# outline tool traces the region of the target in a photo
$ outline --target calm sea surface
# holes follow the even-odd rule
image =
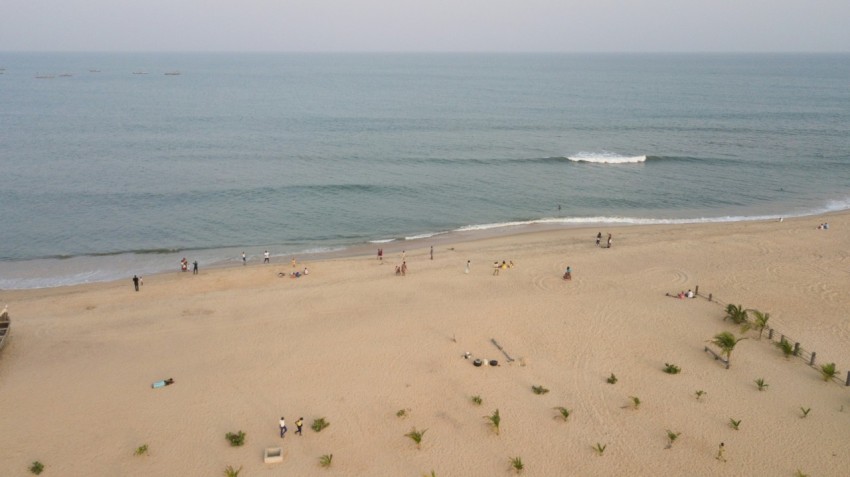
[[[0,54],[0,289],[45,287],[108,280],[173,269],[182,255],[206,265],[236,263],[242,250],[255,258],[268,248],[276,257],[326,251],[462,231],[540,223],[587,224],[722,221],[802,215],[850,208],[850,55],[822,55],[288,54]]]

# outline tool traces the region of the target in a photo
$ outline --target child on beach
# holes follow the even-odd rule
[[[567,266],[565,273],[563,276],[563,279],[566,280],[571,280],[571,267],[569,266]]]

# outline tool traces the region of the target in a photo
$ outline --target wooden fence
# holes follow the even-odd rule
[[[799,341],[780,331],[772,327],[768,327],[763,331],[771,345],[782,342],[783,340],[794,344],[792,356],[801,359],[814,369],[820,371],[820,367],[817,363],[817,352],[809,350],[803,347]],[[695,286],[695,296],[703,298],[724,308],[728,305],[710,293],[707,295],[700,293],[699,286]],[[832,381],[846,386],[850,386],[850,370],[847,371],[846,379],[843,380],[837,375],[831,378]],[[728,363],[716,353],[706,346],[706,351],[712,353],[716,359],[726,363],[728,369]]]

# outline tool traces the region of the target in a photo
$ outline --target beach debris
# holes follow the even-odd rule
[[[172,378],[167,378],[169,379],[162,380],[152,383],[151,387],[155,389],[164,387],[170,385],[174,383],[174,379]]]
[[[473,362],[474,366],[478,367],[482,366],[483,363],[481,359],[475,359]]]
[[[491,338],[491,342],[503,353],[506,358],[508,362],[513,362],[514,360],[503,348],[495,339]]]
[[[264,453],[264,464],[272,464],[281,463],[283,460],[283,453],[281,447],[273,447],[269,448],[265,448]]]

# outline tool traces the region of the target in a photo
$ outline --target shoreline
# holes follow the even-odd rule
[[[585,229],[654,226],[674,226],[708,224],[727,224],[772,221],[781,218],[788,220],[830,216],[836,214],[850,213],[850,208],[809,214],[789,215],[772,215],[748,217],[729,217],[678,219],[598,218],[545,218],[528,221],[472,225],[450,230],[389,239],[377,239],[362,243],[333,247],[329,250],[323,250],[319,247],[308,248],[303,252],[277,254],[272,252],[272,260],[288,261],[292,256],[303,257],[307,261],[318,261],[339,258],[366,256],[381,248],[391,252],[431,245],[443,245],[547,231]],[[205,269],[223,269],[242,266],[238,250],[254,250],[249,256],[249,265],[262,261],[262,247],[254,249],[247,247],[229,247],[212,249],[181,250],[159,253],[120,253],[97,255],[84,255],[56,258],[44,258],[7,262],[5,267],[19,274],[17,278],[0,278],[0,286],[4,282],[17,282],[15,286],[0,287],[0,291],[43,289],[112,282],[122,280],[113,272],[105,272],[117,263],[128,270],[129,275],[152,276],[170,273],[177,268],[181,257],[188,257],[191,264],[193,253],[201,258],[201,266]],[[68,264],[74,261],[103,262],[100,266],[70,267],[61,278],[56,276],[29,275],[36,271]],[[233,251],[231,258],[224,258],[222,251]],[[211,262],[204,262],[204,255],[210,257]],[[126,263],[133,263],[136,267],[131,267]]]

